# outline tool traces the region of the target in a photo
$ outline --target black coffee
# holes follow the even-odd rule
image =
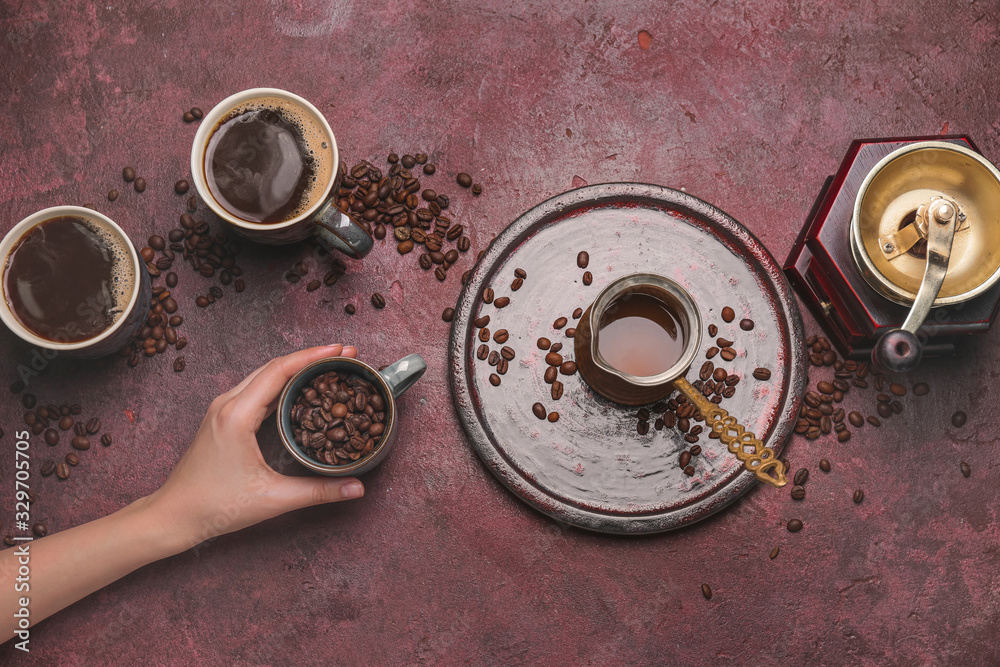
[[[219,124],[210,139],[205,154],[205,178],[211,193],[218,203],[231,214],[243,220],[260,223],[279,223],[296,217],[307,210],[323,195],[330,176],[331,157],[328,143],[314,121],[301,110],[277,101],[272,105],[265,99],[250,107],[237,109]]]
[[[113,231],[94,221],[68,216],[51,219],[34,226],[17,241],[5,261],[3,283],[5,300],[17,320],[26,328],[38,336],[54,342],[73,343],[94,338],[116,322],[130,301],[135,279],[132,258],[123,240]]]
[[[680,326],[668,307],[658,299],[642,293],[624,295],[605,310],[600,324],[598,347],[601,357],[614,368],[634,376],[650,376],[657,375],[671,368],[683,355],[684,341]]]

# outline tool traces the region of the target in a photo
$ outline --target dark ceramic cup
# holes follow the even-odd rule
[[[0,319],[17,335],[29,344],[49,351],[48,355],[60,354],[76,358],[96,358],[113,354],[127,344],[146,321],[151,297],[151,281],[145,266],[131,241],[122,229],[111,219],[91,209],[77,206],[56,206],[39,211],[22,220],[10,230],[0,243],[0,259],[6,267],[11,254],[23,237],[36,226],[57,218],[70,217],[81,219],[101,237],[107,240],[106,253],[119,256],[123,282],[127,289],[122,298],[121,313],[112,325],[91,338],[75,342],[61,342],[44,338],[27,327],[14,313],[6,292],[6,279],[0,283]],[[91,309],[94,304],[80,303],[77,312]],[[57,279],[72,280],[72,276],[61,276]]]
[[[373,247],[374,241],[368,231],[349,215],[338,208],[335,199],[341,177],[340,161],[336,139],[325,117],[307,100],[284,90],[269,88],[258,88],[243,91],[230,96],[214,107],[203,119],[193,142],[191,157],[192,179],[200,197],[220,217],[246,238],[265,244],[280,245],[313,238],[328,251],[336,250],[353,258],[363,258]],[[229,119],[248,110],[273,107],[280,108],[301,120],[303,139],[314,156],[319,183],[307,200],[312,203],[281,222],[263,223],[241,218],[218,201],[209,186],[206,171],[206,153],[217,130]],[[260,146],[243,146],[243,155],[253,156]]]
[[[296,460],[314,472],[333,477],[356,476],[372,470],[382,462],[393,446],[398,431],[398,415],[396,399],[414,384],[426,371],[426,363],[420,355],[411,354],[386,367],[380,371],[361,361],[345,357],[334,357],[317,361],[304,368],[287,383],[279,399],[277,413],[278,431],[284,445]],[[372,383],[385,402],[386,408],[385,430],[377,445],[367,456],[343,465],[329,465],[310,458],[295,441],[291,416],[291,411],[302,389],[318,376],[331,371],[355,374]]]

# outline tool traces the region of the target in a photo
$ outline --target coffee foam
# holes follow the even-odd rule
[[[210,180],[206,163],[207,148],[218,130],[228,121],[244,113],[266,109],[278,110],[286,120],[297,128],[313,161],[314,180],[304,194],[303,203],[285,218],[291,220],[305,213],[322,201],[334,174],[334,153],[331,139],[320,122],[311,111],[290,100],[272,96],[265,96],[244,101],[226,112],[217,123],[208,137],[202,157],[203,178],[207,184]]]

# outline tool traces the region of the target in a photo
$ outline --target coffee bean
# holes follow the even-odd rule
[[[44,434],[44,438],[48,445],[53,446],[57,445],[59,441],[59,433],[54,429],[49,429],[45,430]]]
[[[721,348],[731,347],[734,343],[734,341],[721,337],[716,340],[716,344]]]
[[[90,448],[90,443],[89,439],[81,435],[77,435],[72,439],[71,444],[75,449],[82,450],[86,450]]]
[[[959,428],[963,427],[967,421],[967,416],[965,412],[961,411],[956,411],[951,418],[951,422],[954,427]]]
[[[572,315],[573,319],[578,319],[582,316],[583,312],[583,309],[578,307],[573,311]]]
[[[552,326],[555,329],[562,329],[568,322],[567,318],[563,317],[559,317],[559,318],[555,320]]]
[[[50,460],[46,460],[42,465],[40,471],[42,476],[46,477],[51,475],[56,469],[56,465],[54,461]]]
[[[515,276],[523,280],[527,278],[527,274],[525,270],[521,268],[515,268],[514,273]]]
[[[890,391],[894,394],[898,396],[902,396],[906,395],[907,391],[906,387],[899,383],[892,383],[890,386]]]
[[[510,287],[512,291],[518,291],[523,284],[523,280],[520,278],[515,278],[512,282]]]
[[[692,455],[687,451],[682,451],[679,457],[679,464],[682,469],[688,465],[689,465]]]
[[[48,530],[46,524],[42,522],[35,522],[32,526],[32,531],[35,536],[40,538],[44,537],[48,534]]]
[[[176,182],[174,186],[175,193],[182,195],[188,191],[190,186],[187,180],[181,179]]]
[[[687,465],[683,470],[684,474],[685,474],[689,476],[693,476],[695,472],[695,469],[693,465]]]
[[[496,298],[493,304],[496,308],[503,308],[510,304],[510,297],[500,297]]]
[[[471,246],[471,242],[467,236],[462,236],[458,239],[457,246],[461,252],[465,252],[469,250]]]
[[[544,337],[540,337],[537,341],[537,345],[538,349],[543,350],[547,350],[550,348],[551,344],[550,340]]]
[[[69,478],[70,474],[70,466],[64,462],[58,464],[56,468],[56,474],[57,478],[61,480],[65,480]]]
[[[197,107],[193,107],[190,111],[195,120],[199,120],[203,118],[203,111]]]
[[[589,253],[585,251],[580,251],[577,256],[577,266],[582,269],[586,269],[589,263]]]
[[[724,368],[720,367],[714,370],[711,377],[716,382],[721,382],[725,380],[728,375],[727,371]],[[712,362],[706,362],[709,364]]]
[[[489,376],[490,383],[494,386],[499,386],[501,382],[501,378],[496,374],[494,373]]]
[[[573,361],[565,361],[560,365],[559,370],[562,375],[571,375],[577,372],[577,364]]]
[[[735,318],[735,311],[730,307],[727,306],[722,309],[721,314],[722,319],[727,323],[731,323]]]
[[[564,387],[563,383],[556,379],[551,386],[551,397],[555,400],[559,400],[562,396],[564,392]]]
[[[74,467],[79,464],[79,457],[75,453],[69,452],[65,457],[65,462]]]
[[[153,261],[155,257],[155,252],[152,248],[148,247],[143,247],[140,251],[140,255],[144,261],[148,263]]]
[[[444,309],[442,316],[443,321],[447,322],[451,322],[453,320],[455,313],[455,309],[450,307]]]
[[[851,436],[851,431],[845,429],[838,432],[837,437],[838,441],[842,443],[850,440]]]
[[[179,356],[174,360],[173,365],[173,370],[176,372],[182,372],[185,368],[186,364],[184,356]]]
[[[735,359],[737,355],[734,349],[730,347],[726,347],[720,351],[720,355],[723,359],[727,361],[731,361]]]
[[[758,367],[753,372],[753,377],[758,380],[763,381],[769,380],[771,377],[771,371],[766,368]]]
[[[962,474],[965,478],[969,478],[971,474],[971,467],[967,462],[963,461],[960,463],[960,467]]]
[[[689,451],[691,452],[692,456],[696,456],[700,455],[702,450],[700,446],[698,445],[694,445]],[[700,425],[698,428],[701,429]],[[701,432],[699,429],[699,433]]]
[[[752,319],[742,319],[739,324],[740,328],[744,331],[750,331],[754,329],[755,324]]]
[[[505,375],[509,367],[509,362],[506,358],[500,357],[498,360],[496,365],[497,373],[501,375]]]
[[[113,441],[112,436],[106,433],[101,436],[100,441],[103,446],[108,447],[112,445]]]
[[[563,362],[563,356],[555,352],[550,351],[545,358],[546,363],[551,366],[560,366]]]
[[[194,116],[190,111],[183,112],[182,118],[183,122],[188,123],[194,122],[196,120]]]
[[[798,532],[803,529],[803,524],[801,520],[797,519],[792,519],[788,521],[786,526],[788,531],[794,533]]]
[[[863,490],[857,489],[853,494],[853,502],[856,504],[860,504],[864,499],[865,495]]]
[[[585,271],[582,277],[582,281],[585,286],[588,286],[592,284],[593,278],[592,273],[588,271]]]
[[[482,294],[482,301],[487,304],[493,303],[494,298],[494,291],[490,288],[485,288]]]
[[[138,193],[142,193],[146,188],[146,182],[143,177],[139,177],[134,180],[133,184],[134,190]]]
[[[913,393],[917,396],[923,396],[928,394],[930,390],[929,384],[925,383],[919,383],[914,385],[913,389]]]
[[[116,189],[112,189],[107,193],[107,197],[109,201],[116,201],[120,195],[119,191]]]
[[[489,342],[491,336],[491,332],[489,328],[484,327],[479,330],[478,336],[480,341],[485,342],[483,343]]]
[[[490,353],[489,346],[486,344],[481,344],[477,350],[477,358],[481,360],[486,360]]]
[[[795,474],[793,480],[793,484],[800,486],[804,485],[808,479],[809,474],[809,470],[806,468],[800,468]]]
[[[490,315],[482,315],[474,320],[473,323],[477,328],[482,328],[488,325],[490,321]]]
[[[885,418],[889,418],[892,414],[892,409],[888,403],[879,403],[877,407],[877,411],[880,417]]]
[[[821,392],[825,394],[833,394],[836,390],[832,383],[825,381],[820,381],[817,385],[817,389]]]
[[[470,175],[463,172],[459,172],[456,177],[456,180],[459,185],[464,188],[469,188],[472,184],[472,179]]]
[[[806,493],[804,487],[800,485],[795,485],[791,490],[791,498],[798,500],[804,499]]]
[[[701,586],[701,591],[706,600],[710,600],[712,597],[712,591],[709,585],[704,582]]]
[[[864,422],[864,418],[858,411],[853,411],[848,414],[848,419],[852,426],[857,427],[863,426]]]
[[[776,546],[771,550],[769,554],[769,558],[772,560],[776,559],[780,552],[780,547]]]
[[[828,366],[832,366],[836,362],[837,358],[836,353],[831,350],[827,350],[829,351],[824,352],[822,356],[823,365]]]
[[[131,182],[135,179],[136,175],[135,169],[127,166],[122,171],[123,180],[127,182]]]
[[[307,288],[307,292],[312,292],[320,288],[322,283],[319,279],[313,280],[308,283]]]
[[[421,194],[422,198],[426,201],[431,202],[435,201],[437,198],[437,194],[435,190],[431,189],[425,189]]]
[[[819,466],[822,471],[828,473],[831,469],[831,465],[828,459],[820,459]]]
[[[87,422],[86,427],[87,433],[91,435],[95,434],[100,431],[101,427],[101,422],[98,418],[94,417]]]
[[[515,359],[515,352],[510,346],[505,346],[501,348],[500,354],[504,359],[509,361]]]
[[[404,255],[410,253],[414,248],[414,244],[413,240],[406,240],[398,244],[397,249],[400,255]]]
[[[571,338],[575,338],[576,328],[572,327],[568,327],[570,328],[565,329],[565,333],[566,337]]]
[[[642,420],[641,419],[637,421],[636,431],[640,435],[646,435],[649,430],[649,426],[648,421]]]
[[[551,384],[557,379],[558,373],[558,368],[554,366],[548,366],[543,374],[543,378],[546,384]]]
[[[372,305],[377,309],[383,309],[386,305],[386,300],[382,294],[377,292],[372,295],[371,300]]]
[[[416,165],[416,161],[414,157],[408,154],[404,154],[401,159],[401,164],[407,169],[412,169]]]

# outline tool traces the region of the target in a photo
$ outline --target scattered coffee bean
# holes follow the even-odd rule
[[[478,183],[474,183],[472,187],[472,193],[477,196],[481,194],[482,190],[482,186]]]
[[[538,349],[543,350],[547,350],[550,348],[551,344],[550,340],[544,337],[540,337],[537,341],[537,345]]]
[[[186,363],[184,356],[179,356],[174,360],[173,365],[173,370],[176,372],[182,372],[185,368]]]
[[[580,251],[577,256],[577,266],[582,269],[587,269],[589,262],[589,253],[586,251]]]
[[[914,395],[919,396],[923,396],[928,394],[930,390],[929,384],[925,383],[918,383],[914,385],[913,390]]]
[[[695,472],[695,469],[693,465],[687,465],[683,470],[684,474],[688,476],[693,476]]]
[[[537,402],[533,404],[532,409],[533,414],[539,419],[541,420],[546,418],[547,412],[544,406],[541,403]]]
[[[174,186],[175,193],[182,195],[188,191],[190,186],[187,180],[181,179],[176,182]]]
[[[146,182],[143,177],[139,177],[134,180],[133,184],[134,190],[138,193],[142,193],[146,188]]]
[[[353,304],[349,303],[345,305],[344,309],[346,314],[351,315],[355,314],[356,310],[356,308]]]
[[[863,490],[857,489],[853,494],[853,503],[860,504],[863,500],[865,496]]]
[[[35,536],[40,538],[45,537],[48,533],[47,525],[43,522],[35,522],[32,526],[32,531]]]
[[[40,471],[42,476],[46,477],[51,475],[56,469],[56,465],[54,461],[50,460],[46,460],[42,465]]]
[[[727,323],[731,323],[735,318],[735,311],[730,307],[727,306],[722,309],[721,314],[721,318]]]
[[[72,439],[71,444],[75,449],[82,450],[86,450],[90,448],[90,443],[89,439],[81,435],[77,435]]]
[[[86,428],[87,434],[91,435],[95,434],[99,432],[101,428],[101,423],[99,419],[95,417],[87,421]]]
[[[382,294],[377,292],[372,295],[371,300],[372,305],[377,309],[383,309],[386,305],[386,300]]]
[[[734,349],[730,347],[726,347],[720,351],[720,355],[723,359],[727,361],[731,361],[735,359],[737,355]]]
[[[769,558],[772,560],[776,559],[780,552],[780,547],[776,546],[770,551]]]
[[[805,497],[805,490],[803,486],[799,485],[794,485],[792,489],[790,494],[793,499],[800,500]]]
[[[515,352],[512,347],[507,346],[503,346],[501,349],[500,354],[503,359],[510,361],[515,358]],[[574,369],[575,371],[575,364]]]
[[[75,466],[79,465],[79,457],[75,453],[69,452],[65,457],[64,461],[71,466]]]
[[[706,600],[710,600],[712,597],[712,591],[710,587],[707,583],[703,583],[701,586],[702,593]]]
[[[123,180],[126,182],[131,182],[135,180],[136,174],[135,169],[127,166],[122,171]]]
[[[851,432],[845,428],[845,430],[838,431],[837,437],[838,441],[842,443],[850,440],[851,436]]]
[[[515,278],[512,282],[510,287],[512,291],[518,291],[523,284],[523,279],[519,278]]]
[[[550,393],[554,401],[555,400],[559,400],[562,396],[564,392],[564,385],[559,380],[555,380],[552,384]]]
[[[956,411],[951,418],[951,422],[954,427],[959,428],[963,427],[967,421],[967,416],[965,412],[961,411]]]
[[[848,414],[848,419],[852,426],[857,427],[863,426],[864,422],[864,418],[858,411],[853,411]]]
[[[480,328],[486,327],[490,321],[490,315],[482,315],[474,320],[473,323],[475,327]]]
[[[828,473],[831,469],[831,463],[825,458],[820,460],[819,465],[820,469],[824,472]]]
[[[65,480],[69,478],[70,474],[70,466],[64,462],[61,462],[56,468],[56,474],[57,478],[61,480]]]
[[[575,327],[568,327],[570,328],[565,329],[565,333],[566,337],[570,338],[574,338],[575,337],[576,329]]]
[[[890,391],[894,394],[898,396],[902,396],[906,395],[907,391],[906,387],[899,383],[892,383],[890,386]]]
[[[556,381],[558,374],[558,368],[555,366],[548,366],[543,374],[543,378],[546,384],[551,384]]]
[[[503,308],[510,304],[510,297],[500,297],[496,298],[493,304],[496,308]]]
[[[803,529],[803,524],[801,520],[797,519],[792,519],[788,521],[786,526],[788,531],[794,533],[798,532]]]
[[[116,189],[110,189],[107,195],[108,200],[113,202],[117,200],[120,195],[119,191]]]
[[[482,301],[487,304],[493,303],[494,298],[494,292],[492,288],[485,288],[482,295]]]
[[[793,485],[801,486],[805,484],[808,479],[809,474],[809,470],[806,468],[800,468],[795,474],[793,480]]]
[[[588,286],[592,284],[593,278],[591,271],[585,271],[582,277],[582,281],[585,286]]]
[[[59,442],[59,433],[54,429],[49,429],[45,430],[44,434],[44,438],[47,444],[51,446],[56,446]]]
[[[558,412],[552,411],[554,412],[549,413],[547,417],[547,418],[550,423],[554,423],[558,421],[560,416]]]
[[[103,446],[108,447],[112,445],[113,442],[111,434],[106,433],[101,436],[100,441]]]
[[[571,375],[577,372],[577,364],[573,361],[565,361],[559,366],[559,370],[562,375]]]
[[[763,381],[768,381],[771,377],[771,371],[766,368],[758,367],[753,372],[753,377],[758,380]]]
[[[501,382],[501,378],[496,374],[494,373],[489,376],[490,383],[494,386],[499,386]]]
[[[563,363],[563,357],[555,351],[551,351],[546,355],[545,360],[548,365],[558,367]]]
[[[962,474],[965,478],[969,478],[971,474],[971,467],[967,462],[963,461],[960,463],[960,467]]]
[[[740,328],[744,331],[749,331],[753,330],[755,326],[755,322],[751,319],[742,319],[739,324]]]
[[[455,312],[454,308],[449,307],[444,309],[442,316],[443,321],[447,322],[451,322],[453,320]]]
[[[182,118],[183,122],[188,123],[194,122],[196,120],[194,116],[190,111],[183,112]]]
[[[193,107],[190,111],[195,120],[199,120],[203,118],[203,111],[197,107]]]

